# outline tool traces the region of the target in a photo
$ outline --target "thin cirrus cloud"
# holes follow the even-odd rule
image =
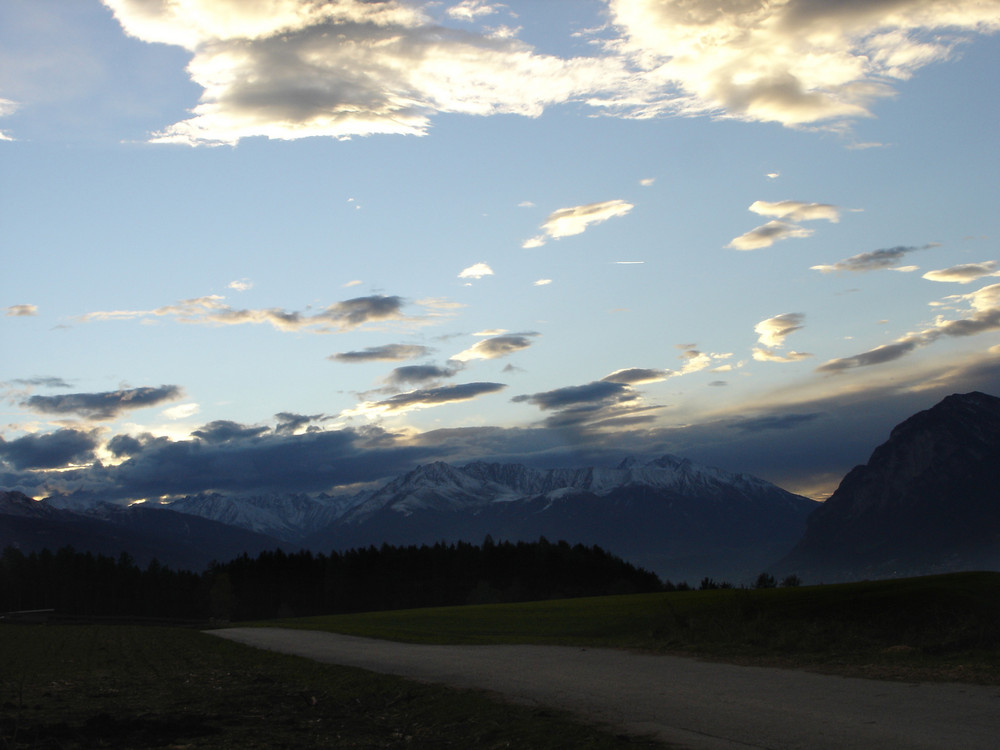
[[[938,243],[930,243],[922,246],[899,246],[891,248],[885,248],[865,253],[858,254],[831,264],[826,264],[811,266],[810,269],[819,271],[823,273],[844,272],[866,272],[885,269],[904,271],[917,270],[912,266],[896,266],[907,254],[917,251],[936,247]]]
[[[541,247],[550,239],[556,239],[583,234],[591,225],[601,223],[611,218],[627,215],[635,206],[621,199],[605,201],[558,209],[549,215],[541,227],[542,233],[523,242],[522,247],[526,249]]]
[[[107,392],[62,394],[50,396],[31,396],[22,405],[31,410],[42,414],[71,415],[92,420],[110,420],[130,411],[158,405],[164,402],[174,400],[182,395],[181,389],[175,385],[162,385],[158,387],[144,387]]]
[[[958,295],[947,299],[949,303],[966,303],[968,307],[964,312],[965,317],[950,320],[939,316],[933,326],[921,331],[909,333],[891,342],[852,356],[830,360],[816,369],[820,372],[839,373],[853,369],[883,364],[897,360],[944,337],[966,337],[989,331],[1000,329],[1000,284],[993,284],[966,295]]]
[[[871,104],[895,94],[890,82],[907,80],[921,67],[948,58],[962,40],[961,32],[992,32],[1000,28],[1000,4],[995,0],[953,0],[945,4],[918,0],[877,0],[843,3],[795,0],[773,3],[754,0],[726,3],[698,0],[680,3],[657,0],[610,0],[611,21],[625,36],[611,43],[616,51],[630,55],[644,72],[621,97],[644,101],[641,115],[720,113],[746,120],[777,122],[792,127],[841,122],[871,115]],[[674,96],[659,95],[670,88],[677,92]]]
[[[291,331],[310,329],[320,333],[344,332],[371,322],[412,320],[403,315],[404,300],[396,296],[375,295],[350,299],[334,303],[318,313],[310,315],[276,308],[256,309],[238,309],[225,304],[223,295],[210,295],[186,300],[147,311],[98,311],[85,314],[80,318],[82,322],[137,319],[172,318],[183,323],[218,325],[269,324],[278,330]]]
[[[780,353],[776,351],[784,346],[786,338],[795,332],[803,328],[805,316],[801,313],[786,313],[763,320],[756,324],[754,330],[758,335],[758,345],[754,347],[752,356],[756,361],[777,362],[792,362],[813,356],[808,353],[790,351],[786,353]]]
[[[997,264],[994,260],[985,262],[956,265],[949,268],[929,271],[922,275],[924,279],[940,282],[948,282],[966,284],[987,276],[1000,276],[1000,272],[997,271]]]
[[[488,360],[506,356],[527,348],[532,344],[532,337],[539,335],[536,333],[526,333],[522,334],[509,334],[495,336],[478,341],[471,347],[451,357],[452,360],[463,362],[480,359]]]
[[[373,347],[360,350],[342,352],[331,355],[328,359],[340,362],[351,363],[358,363],[378,361],[401,361],[425,356],[434,350],[420,345],[398,344],[391,344]]]

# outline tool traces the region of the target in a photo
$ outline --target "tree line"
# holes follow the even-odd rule
[[[540,539],[536,542],[495,542],[488,536],[481,545],[462,543],[409,546],[385,545],[324,554],[275,550],[211,565],[202,573],[170,569],[154,560],[143,569],[125,552],[117,558],[64,548],[27,554],[10,546],[0,554],[0,612],[51,609],[60,617],[115,617],[244,620],[477,603],[506,602],[659,591],[665,587],[655,574],[632,565],[598,547]]]

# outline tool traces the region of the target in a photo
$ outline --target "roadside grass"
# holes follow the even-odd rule
[[[118,625],[4,626],[0,626],[0,747],[4,750],[79,750],[141,748],[240,750],[291,748],[586,748],[665,747],[652,741],[622,737],[573,721],[561,713],[493,701],[478,692],[455,690],[254,649],[188,629]]]
[[[1000,685],[1000,573],[962,573],[916,578],[794,588],[710,590],[352,614],[284,620],[257,624],[314,629],[411,642],[471,644],[527,643],[620,648],[693,655],[742,663],[796,667],[889,679],[961,681]]]

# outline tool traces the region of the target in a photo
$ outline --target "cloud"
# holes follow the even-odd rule
[[[27,435],[9,442],[0,437],[0,458],[18,470],[33,469],[53,469],[75,463],[92,461],[94,456],[93,451],[99,444],[92,433],[71,429],[62,429],[51,433]]]
[[[758,344],[753,351],[753,358],[758,361],[781,362],[791,362],[812,356],[808,353],[790,352],[786,354],[778,354],[773,350],[783,348],[786,338],[794,332],[803,328],[805,315],[801,313],[786,313],[763,320],[756,324],[754,330],[758,335]]]
[[[821,413],[816,412],[812,413],[791,413],[776,415],[770,415],[736,420],[731,423],[731,427],[748,432],[757,432],[769,430],[787,430],[794,429],[804,424],[809,423],[825,415]]]
[[[157,387],[143,387],[110,392],[65,394],[50,396],[32,396],[21,404],[34,412],[64,415],[69,414],[88,419],[109,420],[129,411],[155,406],[161,403],[179,398],[183,393],[177,385],[164,385]]]
[[[604,222],[610,218],[627,215],[635,206],[620,199],[606,201],[559,209],[549,215],[541,227],[543,233],[522,243],[523,248],[541,247],[549,239],[557,239],[580,234],[586,231],[591,225]]]
[[[775,217],[780,219],[785,218],[791,221],[804,221],[824,219],[834,223],[839,222],[839,207],[830,204],[808,203],[799,201],[787,200],[776,202],[758,201],[750,205],[749,210],[759,215]]]
[[[80,319],[85,322],[115,320],[146,319],[161,317],[172,318],[182,323],[216,325],[270,324],[278,330],[289,331],[311,329],[319,333],[328,333],[348,331],[368,323],[392,320],[402,321],[409,320],[401,311],[405,300],[396,296],[374,295],[349,299],[329,305],[321,312],[311,315],[276,308],[260,309],[236,309],[224,303],[224,297],[217,295],[184,300],[149,311],[98,311],[85,314]]]
[[[341,362],[354,363],[377,361],[400,361],[425,356],[434,350],[427,347],[418,345],[394,344],[372,347],[357,351],[343,352],[331,355],[328,359]]]
[[[552,284],[552,279],[548,279],[542,278],[544,279],[539,279],[533,282],[533,286],[544,286]]]
[[[274,429],[275,434],[293,434],[299,431],[303,427],[322,418],[323,414],[305,415],[287,412],[280,412],[274,416],[278,423]]]
[[[1000,276],[1000,272],[996,270],[997,264],[994,260],[985,262],[956,265],[949,268],[930,271],[922,275],[924,279],[940,282],[969,283],[987,276]]]
[[[770,121],[793,127],[821,123],[836,123],[869,116],[871,104],[895,94],[890,82],[906,80],[924,66],[948,58],[962,41],[961,31],[987,33],[1000,29],[1000,5],[994,0],[951,0],[945,4],[920,0],[871,0],[867,2],[821,2],[817,0],[746,0],[666,2],[659,0],[610,0],[611,21],[625,36],[613,44],[617,51],[631,56],[646,74],[634,77],[632,86],[619,97],[623,110],[638,98],[644,105],[631,107],[632,116],[651,117],[667,113],[718,114],[753,121]]]
[[[392,372],[384,379],[387,384],[398,387],[403,385],[424,383],[454,376],[460,370],[453,368],[449,368],[432,365],[414,365],[394,368]]]
[[[341,416],[375,415],[381,413],[403,413],[413,410],[472,400],[480,396],[494,393],[506,388],[505,384],[490,382],[472,382],[468,383],[415,390],[398,394],[384,400],[372,402],[365,402],[353,409],[343,412]]]
[[[459,278],[470,278],[479,279],[485,276],[494,274],[493,270],[485,263],[480,262],[461,271],[458,275]]]
[[[639,368],[627,368],[618,370],[608,375],[601,379],[602,381],[632,385],[647,383],[658,382],[665,380],[673,373],[668,370]]]
[[[5,317],[19,317],[36,316],[38,313],[38,309],[36,305],[30,304],[19,304],[6,307]]]
[[[777,241],[792,238],[804,238],[813,235],[813,230],[775,220],[772,220],[766,224],[759,226],[744,234],[733,239],[726,247],[738,250],[751,250],[769,247]]]
[[[200,412],[200,406],[196,403],[187,403],[164,409],[163,414],[167,419],[174,420],[186,419]]]
[[[888,269],[900,271],[913,269],[910,267],[891,268],[909,253],[930,248],[937,247],[936,242],[921,246],[900,246],[875,250],[870,252],[858,254],[830,265],[820,265],[812,266],[810,270],[816,270],[825,273],[844,271],[851,272],[866,272],[875,270]]]
[[[251,3],[187,0],[181,3],[140,0],[104,0],[126,33],[147,42],[179,45],[193,53],[186,72],[204,90],[191,116],[153,134],[153,141],[192,144],[233,144],[251,135],[288,140],[316,136],[343,138],[381,133],[421,135],[427,132],[431,117],[442,112],[475,115],[512,114],[537,117],[547,105],[563,102],[595,90],[613,91],[627,76],[621,60],[590,58],[563,59],[538,53],[503,29],[477,31],[437,25],[418,4],[401,0],[363,1],[273,0]],[[465,22],[475,20],[492,8],[484,3],[461,3],[450,10]]]
[[[450,7],[445,11],[446,15],[452,18],[468,21],[474,21],[480,17],[494,14],[498,12],[497,8],[481,0],[462,0],[458,4]]]
[[[966,337],[989,331],[1000,329],[1000,284],[993,284],[969,294],[950,298],[951,300],[968,303],[970,309],[965,312],[967,317],[951,320],[938,316],[933,326],[918,332],[909,333],[895,341],[852,356],[830,360],[816,369],[821,372],[838,373],[846,370],[882,364],[899,359],[920,348],[930,345],[942,337]]]
[[[478,359],[494,359],[508,355],[527,348],[532,344],[531,337],[539,335],[534,333],[527,334],[513,334],[496,336],[478,341],[471,347],[451,357],[451,359],[463,362]]]
[[[8,382],[14,384],[32,386],[39,386],[53,388],[67,388],[72,387],[71,384],[62,378],[56,377],[34,377],[36,378],[18,379],[14,379]]]
[[[636,398],[627,384],[601,380],[578,386],[569,386],[529,395],[522,395],[514,397],[512,401],[517,403],[528,402],[543,410],[557,410],[584,405],[603,405]]]
[[[698,350],[694,344],[684,344],[677,346],[683,351],[678,357],[684,361],[682,368],[678,371],[666,370],[670,377],[684,375],[702,371],[710,367],[715,361],[727,359],[731,357],[732,353],[709,353]]]
[[[243,279],[235,280],[231,282],[226,286],[237,291],[247,291],[253,287],[253,282],[248,279],[244,278]]]
[[[267,426],[247,426],[228,420],[215,420],[192,432],[193,436],[200,438],[206,442],[214,444],[245,440],[257,437],[269,431]]]

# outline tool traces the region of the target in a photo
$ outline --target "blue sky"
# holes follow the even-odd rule
[[[625,456],[673,453],[771,481],[821,499],[904,418],[953,392],[1000,392],[1000,149],[1000,2],[901,0],[849,3],[818,0],[461,2],[246,0],[7,0],[0,9],[0,192],[4,272],[0,278],[0,486],[38,497],[69,491],[129,501],[212,491],[347,491],[429,461],[512,460],[542,467],[616,463]]]

